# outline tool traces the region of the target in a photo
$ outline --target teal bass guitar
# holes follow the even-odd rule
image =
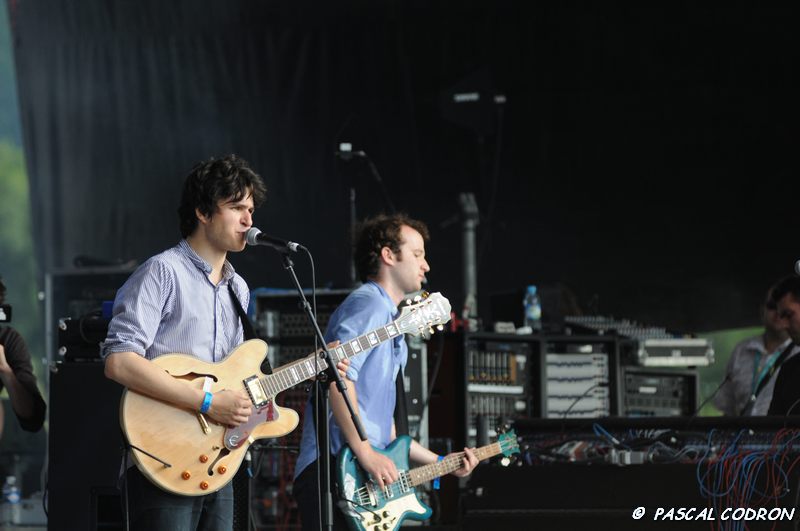
[[[372,448],[393,460],[400,474],[399,479],[382,489],[360,467],[354,454],[347,445],[340,452],[337,463],[337,473],[340,489],[340,497],[349,526],[355,531],[392,531],[399,528],[404,519],[427,520],[433,511],[419,499],[415,487],[461,468],[464,457],[463,452],[450,455],[435,463],[409,469],[409,452],[412,439],[408,436],[400,436],[385,449]],[[476,449],[474,453],[480,461],[502,454],[508,457],[520,451],[515,433],[511,430],[498,436],[498,442]]]

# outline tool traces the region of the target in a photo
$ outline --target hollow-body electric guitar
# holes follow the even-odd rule
[[[257,439],[282,437],[298,426],[299,416],[294,410],[277,406],[273,401],[279,393],[316,375],[328,367],[321,353],[315,353],[274,370],[270,375],[263,374],[259,369],[267,353],[267,344],[258,338],[243,343],[221,362],[211,363],[183,354],[169,354],[158,357],[151,361],[175,378],[185,380],[187,384],[213,392],[225,389],[245,389],[253,405],[247,422],[234,428],[221,425],[197,411],[181,408],[128,389],[123,394],[120,407],[120,421],[135,464],[147,478],[162,489],[179,495],[198,496],[219,490],[231,480],[242,462],[249,446]],[[405,306],[396,320],[343,343],[330,350],[333,363],[352,357],[403,334],[427,334],[433,327],[447,322],[450,317],[450,304],[440,293],[434,293],[415,303]]]
[[[409,454],[411,438],[405,435],[397,438],[385,449],[372,448],[393,460],[400,474],[399,479],[381,490],[359,466],[355,455],[348,446],[344,446],[338,457],[336,469],[341,499],[346,506],[345,517],[350,527],[355,531],[393,531],[399,527],[404,519],[427,520],[433,511],[418,498],[415,487],[461,468],[464,454],[463,452],[449,456],[435,463],[409,469]],[[515,433],[511,431],[499,434],[497,442],[477,449],[474,452],[479,461],[501,454],[508,456],[520,452]]]

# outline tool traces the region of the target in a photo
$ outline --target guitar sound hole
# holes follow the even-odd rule
[[[173,378],[184,380],[190,382],[207,377],[212,379],[215,383],[218,382],[218,377],[212,374],[204,374],[192,372],[187,374],[178,374],[178,375],[170,373]]]
[[[213,476],[215,473],[215,466],[219,460],[225,457],[231,453],[227,448],[222,448],[218,455],[214,460],[209,466],[207,470],[209,476]]]

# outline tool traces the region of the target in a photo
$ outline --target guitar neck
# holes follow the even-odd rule
[[[268,399],[272,399],[281,392],[313,377],[328,368],[327,362],[318,354],[312,354],[301,359],[279,368],[271,374],[259,379],[261,385]],[[400,335],[400,330],[395,321],[380,327],[345,342],[334,348],[329,350],[333,362],[337,363],[344,359],[353,357]]]
[[[444,459],[431,464],[415,468],[408,471],[409,485],[413,487],[427,482],[455,471],[462,467],[465,456],[465,452],[461,452],[445,457]],[[494,443],[477,449],[474,452],[479,462],[502,453],[502,449],[499,441]]]

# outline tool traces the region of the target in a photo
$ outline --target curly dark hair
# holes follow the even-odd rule
[[[196,209],[209,218],[216,212],[219,201],[228,200],[239,201],[251,192],[256,207],[262,203],[266,194],[266,187],[260,176],[253,171],[245,160],[232,154],[218,159],[212,159],[197,163],[185,180],[178,213],[181,233],[184,238],[189,236],[196,230],[198,223]]]
[[[395,253],[399,253],[402,242],[401,235],[401,228],[405,225],[419,232],[426,243],[430,238],[428,228],[423,222],[410,218],[403,213],[388,215],[382,214],[361,222],[356,229],[354,240],[354,258],[357,275],[362,282],[366,282],[370,278],[376,276],[379,270],[381,251],[386,246]]]

